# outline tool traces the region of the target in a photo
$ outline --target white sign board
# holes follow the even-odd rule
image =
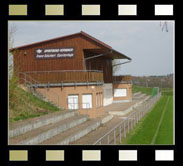
[[[123,97],[127,96],[127,89],[114,89],[114,97]]]
[[[38,59],[45,59],[60,58],[70,58],[74,57],[74,48],[72,47],[68,47],[70,48],[36,48],[35,51],[35,58]]]

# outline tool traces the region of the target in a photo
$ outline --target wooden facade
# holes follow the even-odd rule
[[[112,60],[108,58],[104,58],[103,57],[99,58],[96,58],[89,60],[86,62],[86,66],[87,70],[99,70],[103,72],[103,78],[105,83],[112,83]]]
[[[58,38],[32,44],[12,49],[14,56],[14,61],[15,71],[18,73],[36,72],[40,77],[39,81],[44,81],[40,78],[44,78],[45,82],[45,73],[40,72],[59,71],[65,70],[74,71],[95,70],[99,70],[103,73],[103,77],[99,76],[100,74],[96,73],[94,77],[99,79],[96,81],[101,81],[102,78],[105,83],[112,83],[113,78],[112,77],[112,60],[115,59],[115,55],[119,59],[120,57],[129,59],[116,51],[112,52],[112,48],[106,44],[94,38],[83,32],[78,33]],[[74,56],[70,58],[61,58],[39,59],[35,58],[35,49],[54,48],[65,48],[70,47],[74,48]],[[73,73],[66,73],[67,76],[64,76],[64,74],[53,74],[53,73],[49,76],[54,80],[60,78],[56,81],[64,81],[63,78],[68,77]],[[87,60],[84,60],[90,57],[100,55],[101,53],[104,56],[92,58]],[[81,75],[82,78],[86,77],[83,71]],[[46,82],[50,82],[50,78],[48,77]],[[35,74],[30,74],[37,78]],[[72,79],[68,80],[71,81]],[[110,56],[109,54],[110,51]]]
[[[104,109],[103,106],[113,101],[113,88],[130,88],[124,84],[117,87],[117,83],[113,86],[115,82],[123,81],[130,78],[124,77],[113,77],[113,71],[112,60],[115,59],[130,59],[130,58],[113,49],[106,44],[83,32],[74,34],[70,35],[36,43],[15,48],[11,50],[14,56],[14,71],[19,77],[19,83],[28,85],[42,96],[65,109],[76,109],[82,114],[87,114],[91,117],[94,118],[101,115]],[[70,53],[63,53],[65,49],[72,50]],[[84,104],[89,104],[89,107],[85,108]],[[54,50],[58,50],[55,57]],[[73,103],[69,103],[71,98],[73,99]],[[106,90],[104,85],[110,87]],[[129,94],[125,99],[129,98]],[[122,98],[115,98],[118,100]],[[74,107],[78,105],[78,108]],[[110,84],[103,84],[108,83]]]
[[[113,76],[113,83],[124,83],[122,82],[126,83],[130,83],[132,80],[132,76],[128,75],[124,75],[120,76]]]

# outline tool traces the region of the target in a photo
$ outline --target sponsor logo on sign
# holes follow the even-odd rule
[[[72,48],[41,48],[35,49],[35,58],[40,59],[56,58],[70,58],[74,57],[74,48],[70,47]]]

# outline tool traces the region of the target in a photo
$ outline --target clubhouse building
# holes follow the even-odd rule
[[[129,75],[123,75],[113,76],[113,67],[123,64],[121,63],[113,65],[112,61],[116,59],[126,59],[129,63],[132,59],[115,50],[110,46],[102,42],[86,33],[81,31],[81,32],[60,37],[31,44],[18,47],[11,49],[14,57],[14,70],[18,77],[20,84],[28,86],[32,92],[58,106],[67,110],[78,110],[80,114],[87,114],[92,118],[96,118],[104,113],[104,107],[113,103],[120,102],[127,102],[132,100],[132,77]]]

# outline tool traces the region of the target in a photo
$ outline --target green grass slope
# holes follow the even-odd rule
[[[17,86],[11,91],[10,92],[11,88],[9,89],[10,93],[9,98],[9,122],[11,123],[20,120],[22,120],[39,116],[47,114],[51,112],[59,111],[59,108],[58,108],[50,103],[46,102],[35,96],[29,92],[24,90],[21,88]]]

